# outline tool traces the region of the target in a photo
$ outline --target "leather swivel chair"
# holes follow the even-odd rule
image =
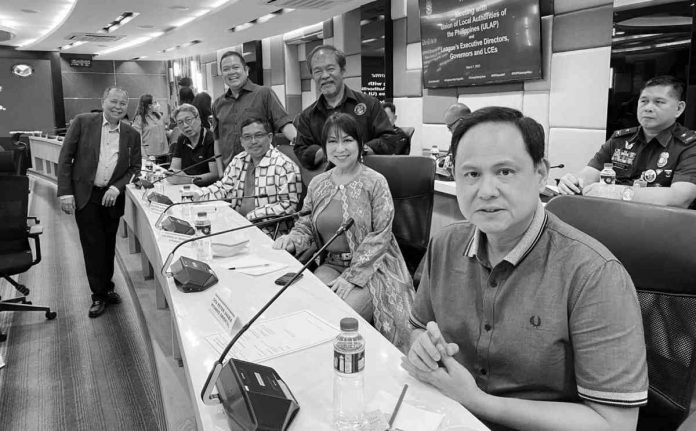
[[[27,217],[29,186],[29,177],[20,175],[0,175],[0,240],[0,278],[5,279],[23,295],[12,299],[0,300],[0,311],[44,311],[47,319],[54,319],[57,315],[49,307],[33,305],[28,301],[26,295],[30,292],[25,286],[12,279],[11,276],[23,273],[41,261],[41,253],[39,236],[42,232],[37,217]],[[35,251],[34,257],[29,241],[30,237],[34,241]],[[13,164],[3,163],[3,168],[16,169]],[[0,332],[0,341],[4,341],[7,335]],[[34,224],[28,225],[28,220],[32,220]]]
[[[434,201],[435,164],[431,158],[420,156],[390,155],[372,155],[364,157],[364,164],[382,174],[387,180],[394,203],[395,212],[392,227],[392,231],[395,236],[405,260],[410,273],[414,275],[426,251],[430,236],[430,231]]]
[[[696,211],[598,198],[574,196],[559,196],[549,201],[545,208],[566,222],[600,241],[620,260],[630,275],[636,288],[642,313],[646,344],[649,380],[648,404],[640,410],[638,430],[675,430],[687,416],[696,378]]]

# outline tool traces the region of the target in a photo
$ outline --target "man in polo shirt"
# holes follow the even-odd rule
[[[616,131],[579,173],[563,175],[559,183],[559,189],[562,194],[579,194],[604,197],[686,208],[696,202],[696,132],[682,126],[675,121],[685,110],[683,83],[671,76],[658,76],[647,81],[642,89],[637,107],[637,116],[640,126]],[[616,173],[616,184],[614,196],[609,196],[604,192],[599,192],[600,173],[605,163],[611,163]],[[637,189],[632,188],[634,180],[643,179],[648,187]]]
[[[212,112],[215,126],[214,130],[215,138],[215,154],[221,154],[222,158],[218,160],[218,171],[223,172],[234,156],[243,151],[243,147],[240,141],[241,131],[241,124],[244,118],[251,116],[263,119],[272,125],[274,131],[281,131],[289,141],[293,141],[297,133],[292,123],[292,117],[288,115],[274,92],[269,88],[255,84],[248,79],[249,69],[242,54],[234,51],[229,51],[222,54],[220,61],[220,70],[228,90],[213,103]]]
[[[452,138],[458,205],[468,221],[456,223],[434,235],[428,248],[422,280],[416,295],[410,320],[414,328],[410,351],[401,364],[411,375],[436,387],[460,403],[495,430],[635,430],[639,406],[646,404],[648,390],[646,355],[640,310],[633,284],[620,262],[599,242],[564,223],[544,210],[537,195],[546,185],[548,166],[544,156],[544,133],[541,125],[511,108],[491,107],[477,110],[458,124]]]
[[[308,68],[312,77],[321,93],[317,101],[304,110],[296,119],[297,137],[294,148],[295,154],[303,166],[309,169],[317,169],[324,161],[324,153],[321,147],[321,133],[326,119],[334,112],[346,113],[354,117],[358,123],[360,136],[364,144],[365,152],[373,154],[394,154],[398,139],[390,122],[379,101],[375,98],[351,89],[343,82],[346,64],[346,58],[344,53],[330,45],[320,45],[312,50],[307,57]]]

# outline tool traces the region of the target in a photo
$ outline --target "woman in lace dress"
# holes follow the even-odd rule
[[[369,321],[388,339],[399,348],[408,348],[409,334],[408,319],[414,295],[412,280],[391,228],[394,215],[394,205],[386,179],[379,173],[362,164],[363,143],[359,139],[357,122],[348,114],[336,113],[328,118],[322,132],[322,147],[333,168],[315,177],[309,185],[303,208],[312,211],[310,215],[300,218],[290,233],[277,239],[274,246],[298,254],[309,248],[312,244],[321,245],[344,223],[351,218],[355,221],[353,226],[329,246],[321,264],[313,273],[365,319]]]

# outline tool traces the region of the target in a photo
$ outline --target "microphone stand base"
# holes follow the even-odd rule
[[[273,368],[254,363],[233,359],[225,364],[216,383],[220,400],[226,412],[230,429],[236,431],[283,431],[287,430],[300,408],[298,402],[285,383]]]

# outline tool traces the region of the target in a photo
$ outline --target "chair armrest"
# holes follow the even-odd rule
[[[33,220],[34,224],[35,225],[41,224],[40,223],[40,219],[39,221],[38,217],[32,216],[27,216],[27,220]]]

